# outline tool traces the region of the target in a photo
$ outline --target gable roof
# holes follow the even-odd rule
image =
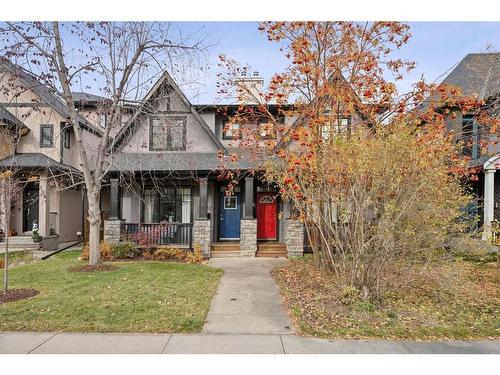
[[[200,124],[209,137],[216,145],[221,150],[226,151],[225,147],[211,130],[204,120],[199,114],[167,71],[166,70],[142,100],[140,106],[144,106],[161,86],[166,82],[173,88],[174,92],[178,94],[182,101],[189,109],[191,113]],[[139,111],[136,112],[127,122],[118,133],[115,138],[115,142],[113,147],[119,147],[123,142],[126,136],[132,133],[137,124],[136,120],[139,115]]]
[[[465,56],[460,62],[442,82],[442,83],[456,86],[460,88],[463,95],[470,95],[477,94],[481,100],[500,93],[500,53],[472,53]]]
[[[0,67],[12,73],[16,78],[20,80],[23,85],[32,90],[40,97],[42,101],[50,106],[64,118],[71,118],[70,111],[69,112],[67,105],[62,98],[59,93],[51,89],[46,85],[42,83],[32,74],[19,66],[14,64],[4,57],[0,57]],[[81,127],[97,135],[102,135],[102,130],[97,128],[87,120],[78,114],[77,117]]]
[[[330,83],[339,83],[347,87],[353,96],[354,100],[354,108],[356,113],[365,121],[368,117],[364,111],[363,112],[363,107],[368,107],[373,105],[363,103],[359,96],[355,91],[349,84],[340,71],[335,71],[329,78]],[[285,134],[288,134],[299,126],[304,120],[304,115],[301,113],[289,128]],[[293,141],[290,139],[286,139],[282,138],[276,145],[274,149],[277,150],[282,147],[287,146]]]

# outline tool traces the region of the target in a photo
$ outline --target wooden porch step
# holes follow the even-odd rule
[[[288,255],[286,251],[257,251],[254,255],[258,258],[286,258]]]
[[[210,254],[211,258],[229,258],[240,257],[240,251],[229,251],[225,250],[223,251],[217,251],[212,250]]]
[[[211,251],[214,252],[214,251],[221,252],[238,252],[239,254],[240,248],[240,243],[238,242],[221,242],[217,243],[213,243],[211,246]]]
[[[286,244],[277,242],[262,242],[257,244],[257,248],[256,257],[287,257],[287,251]]]

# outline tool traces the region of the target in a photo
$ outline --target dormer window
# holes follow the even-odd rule
[[[222,139],[225,140],[232,140],[239,139],[240,135],[240,125],[236,123],[231,123],[228,121],[224,121],[223,124],[222,135]]]

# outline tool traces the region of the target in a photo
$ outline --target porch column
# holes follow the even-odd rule
[[[40,236],[49,236],[50,234],[49,226],[50,216],[50,186],[49,181],[47,175],[41,175],[39,181],[39,210],[38,227]]]
[[[254,217],[253,211],[254,211],[254,177],[245,177],[245,205],[243,218],[240,224],[240,255],[244,257],[255,257],[257,249],[257,221]]]
[[[117,178],[111,178],[110,181],[110,199],[111,211],[110,220],[118,220],[120,219],[119,214],[119,179]]]
[[[253,219],[254,217],[253,210],[254,212],[254,178],[252,177],[246,177],[245,180],[245,202],[244,219]]]
[[[200,181],[199,192],[200,190],[199,197],[199,204],[198,219],[204,219],[204,220],[208,219],[208,179],[203,179]]]
[[[491,234],[491,223],[494,219],[494,185],[495,169],[486,169],[484,173],[485,173],[484,187],[484,216],[482,240],[486,240],[490,239]]]
[[[199,247],[206,258],[210,257],[211,244],[212,232],[211,221],[208,217],[208,179],[206,178],[200,180],[199,191],[199,199],[198,216],[194,219],[192,232],[193,240],[193,245],[195,249]]]

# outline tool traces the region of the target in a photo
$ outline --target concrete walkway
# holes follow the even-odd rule
[[[57,333],[1,332],[0,337],[0,353],[19,354],[175,354],[366,354],[370,353],[381,354],[500,354],[500,341],[463,341],[429,342],[346,340],[330,340],[300,337],[293,335],[212,335],[196,334],[192,335],[182,334],[85,334]]]
[[[202,333],[211,334],[293,334],[293,329],[288,315],[282,306],[278,288],[270,274],[272,269],[287,262],[287,259],[263,258],[213,258],[208,262],[211,266],[223,269],[225,271],[211,304]]]

